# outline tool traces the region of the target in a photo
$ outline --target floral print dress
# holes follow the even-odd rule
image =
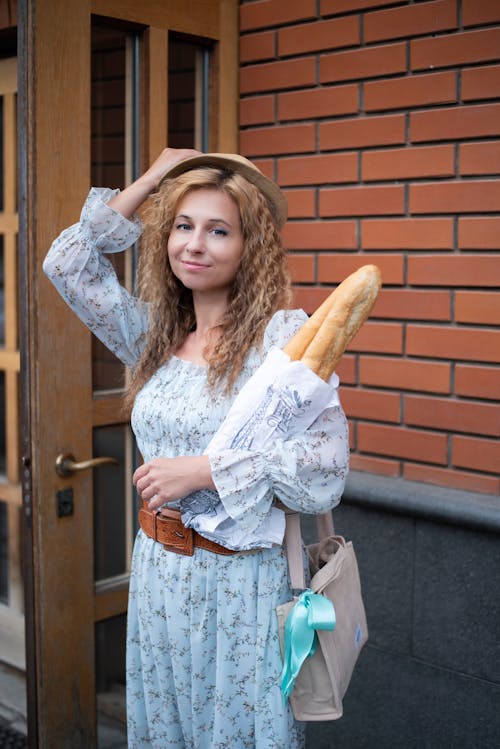
[[[294,720],[289,704],[284,704],[280,689],[281,662],[275,606],[291,599],[286,556],[281,545],[223,556],[196,547],[193,557],[170,552],[139,530],[134,547],[130,584],[127,637],[127,693],[128,741],[130,749],[301,749],[304,744],[303,725]],[[339,502],[348,467],[348,437],[345,417],[339,406],[329,409],[308,431],[292,440],[275,440],[265,452],[233,451],[211,456],[213,479],[225,509],[243,527],[255,530],[255,518],[265,516],[275,497],[294,510],[309,513],[326,512]],[[105,253],[124,250],[140,237],[141,225],[137,219],[129,221],[106,204],[116,191],[92,188],[78,223],[63,232],[53,243],[43,269],[77,315],[127,366],[135,366],[145,343],[148,319],[148,307],[121,287]],[[132,426],[145,462],[157,456],[201,455],[229,409],[233,398],[207,391],[205,367],[174,357],[160,367],[137,395],[132,414]],[[254,372],[271,346],[282,347],[306,319],[303,311],[279,312],[269,322],[262,349],[252,351],[236,384],[236,393]]]

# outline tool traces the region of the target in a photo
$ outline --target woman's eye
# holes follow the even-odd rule
[[[190,225],[186,223],[179,223],[176,225],[176,229],[184,231],[186,230],[190,230]]]
[[[227,230],[222,229],[218,228],[214,228],[216,229],[213,229],[213,233],[217,236],[222,236],[224,237],[228,235],[228,234]]]

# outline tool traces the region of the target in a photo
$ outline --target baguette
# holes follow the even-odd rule
[[[299,330],[290,340],[283,349],[288,355],[291,361],[300,360],[309,345],[319,330],[329,311],[334,301],[335,290],[328,296]]]
[[[300,351],[299,359],[325,381],[329,380],[349,343],[368,317],[377,298],[381,285],[381,272],[375,265],[365,265],[349,276],[339,285],[318,310],[321,319],[319,324],[308,325],[314,317],[314,314],[284,348],[286,354],[292,352],[294,356]],[[311,329],[316,330],[311,337]]]

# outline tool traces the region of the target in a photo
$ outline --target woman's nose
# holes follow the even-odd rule
[[[201,231],[193,230],[189,235],[188,240],[186,244],[186,249],[190,252],[195,253],[204,252],[204,243],[202,233]]]

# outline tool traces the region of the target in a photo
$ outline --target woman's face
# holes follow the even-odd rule
[[[225,193],[216,189],[204,188],[190,191],[181,201],[178,206],[167,245],[169,261],[174,274],[184,285],[195,293],[219,292],[227,296],[239,266],[243,250],[243,240],[239,210],[234,200]]]

